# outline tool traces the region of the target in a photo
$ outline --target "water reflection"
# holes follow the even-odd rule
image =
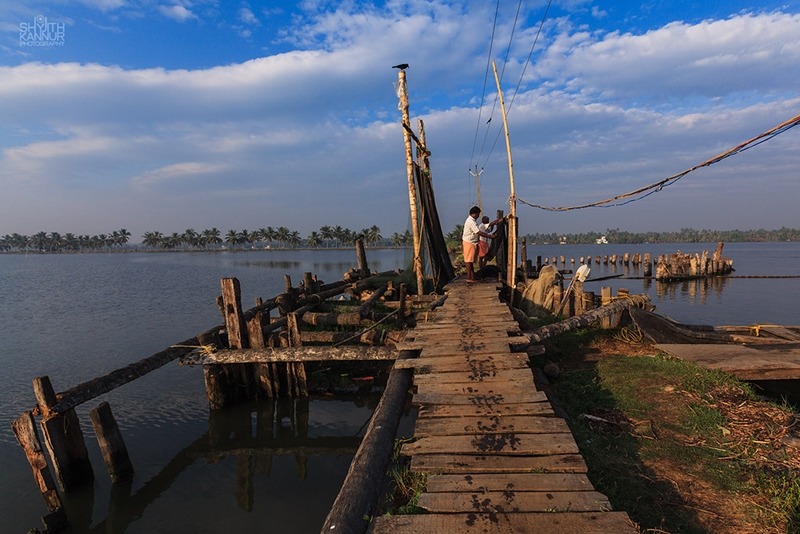
[[[656,299],[662,299],[679,300],[693,305],[698,304],[703,305],[708,303],[711,297],[720,298],[724,290],[731,280],[725,277],[720,276],[716,277],[704,278],[690,280],[686,280],[678,282],[664,282],[648,278],[644,279],[643,292],[650,293],[654,286]]]
[[[106,517],[93,526],[95,492],[92,486],[64,495],[64,504],[74,532],[124,532],[144,516],[156,514],[163,500],[174,501],[165,494],[179,492],[175,487],[185,485],[188,477],[192,491],[206,492],[205,484],[212,484],[215,495],[232,495],[240,513],[262,512],[268,503],[257,503],[257,479],[269,479],[268,485],[278,492],[292,485],[292,480],[309,481],[319,487],[321,477],[333,488],[338,487],[346,472],[346,467],[332,481],[329,470],[315,475],[310,470],[309,459],[316,456],[344,458],[346,466],[359,446],[364,428],[379,399],[379,395],[369,394],[348,401],[319,399],[287,399],[252,401],[225,410],[209,412],[208,430],[181,450],[155,475],[135,490],[132,480],[112,485]],[[175,514],[189,514],[180,521],[188,527],[195,521],[202,526],[204,514],[213,518],[214,510],[196,510],[198,517],[191,517],[195,511],[189,503],[179,503]],[[236,472],[216,483],[213,473],[207,477],[195,471],[231,461]],[[293,458],[294,471],[273,472],[273,461],[281,456]],[[293,505],[293,513],[300,513],[309,503],[299,502]],[[337,423],[337,430],[331,431],[331,422]],[[229,517],[232,526],[239,520]],[[343,419],[339,421],[329,421],[332,417]]]

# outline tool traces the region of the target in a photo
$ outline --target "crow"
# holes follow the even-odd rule
[[[401,63],[403,64],[399,64],[392,67],[393,68],[401,69],[401,70],[409,68],[409,64],[405,63]]]

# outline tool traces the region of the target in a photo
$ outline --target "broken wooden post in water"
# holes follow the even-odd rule
[[[93,473],[85,443],[77,415],[72,408],[60,413],[52,410],[57,403],[57,397],[48,377],[44,376],[33,379],[34,392],[42,414],[41,426],[46,447],[51,458],[56,480],[63,491],[69,491],[93,480]]]
[[[47,462],[37,431],[32,411],[26,411],[12,422],[12,428],[18,442],[22,448],[31,467],[35,481],[44,499],[49,513],[41,518],[47,531],[56,532],[68,527],[68,522],[63,505],[48,467]]]
[[[133,467],[121,433],[108,403],[104,402],[90,412],[91,421],[97,437],[103,459],[106,464],[111,480],[115,483],[133,476]]]

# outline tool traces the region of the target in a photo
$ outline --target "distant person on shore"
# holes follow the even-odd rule
[[[480,207],[474,206],[469,210],[469,215],[465,221],[462,236],[462,244],[464,260],[466,266],[467,276],[466,283],[472,283],[476,282],[475,275],[474,263],[478,260],[478,256],[481,237],[492,239],[495,237],[493,234],[482,231],[478,225],[477,220],[481,212]]]
[[[479,271],[483,277],[482,273],[488,260],[488,255],[490,247],[489,244],[489,238],[481,236],[479,243]],[[494,237],[494,226],[502,220],[502,217],[490,222],[489,217],[484,215],[481,220],[481,222],[478,226],[479,230],[488,234],[492,234]]]

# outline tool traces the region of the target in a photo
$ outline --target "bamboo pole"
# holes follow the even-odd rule
[[[413,249],[414,254],[413,261],[413,269],[416,276],[417,288],[417,294],[422,295],[424,291],[423,284],[423,274],[421,254],[421,241],[417,207],[417,194],[414,176],[414,166],[409,114],[409,105],[406,80],[406,74],[404,69],[400,69],[398,73],[398,93],[400,100],[406,157],[410,212],[412,229]]]
[[[510,188],[510,196],[509,198],[510,210],[508,222],[508,258],[507,285],[512,289],[511,298],[513,302],[516,273],[517,239],[516,201],[515,192],[515,185],[513,171],[513,164],[506,111],[502,92],[496,66],[493,60],[492,65],[497,88],[500,105],[503,118],[509,172]]]

